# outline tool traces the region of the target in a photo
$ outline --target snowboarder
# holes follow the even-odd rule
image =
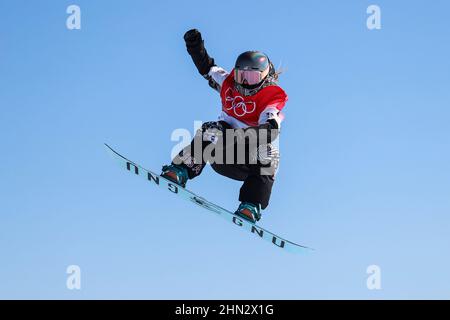
[[[234,69],[230,73],[215,64],[214,59],[210,57],[206,49],[200,31],[193,29],[185,33],[184,38],[188,52],[199,72],[208,82],[211,87],[220,93],[222,108],[218,121],[206,122],[196,134],[191,144],[183,149],[172,161],[170,165],[163,166],[161,175],[181,186],[185,187],[188,180],[200,175],[206,163],[210,163],[212,167],[217,173],[235,180],[243,181],[239,197],[240,205],[235,213],[241,217],[252,222],[258,221],[261,217],[261,210],[268,206],[270,196],[279,159],[278,151],[272,142],[277,138],[283,116],[281,112],[287,100],[287,95],[277,84],[279,74],[266,54],[259,51],[248,51],[243,53],[237,58]],[[226,158],[226,154],[233,148],[233,161],[224,163],[203,156],[202,152],[212,144],[224,147],[214,150],[213,155],[222,154],[222,159]],[[243,163],[236,160],[236,152],[240,144],[245,144],[245,159]],[[244,134],[244,139],[229,138],[228,132],[241,130]],[[252,132],[256,133],[257,139],[256,147],[248,143]],[[201,150],[195,150],[195,146],[200,146]],[[217,143],[220,138],[222,143]],[[268,171],[263,169],[272,169]]]

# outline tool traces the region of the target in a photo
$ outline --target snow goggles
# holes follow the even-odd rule
[[[254,70],[245,70],[235,69],[234,72],[234,79],[237,84],[253,86],[258,84],[266,78],[269,73],[270,67],[269,65],[264,71]]]

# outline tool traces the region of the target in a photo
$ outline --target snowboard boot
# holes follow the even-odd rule
[[[242,202],[239,206],[235,214],[253,223],[255,223],[260,220],[261,216],[261,208],[259,204],[257,205],[250,203],[246,202]]]
[[[188,180],[188,173],[187,169],[181,166],[172,164],[170,165],[165,165],[162,167],[162,171],[161,176],[171,181],[184,188],[185,188],[187,180]]]

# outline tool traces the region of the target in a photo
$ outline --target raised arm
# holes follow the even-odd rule
[[[203,40],[200,32],[196,29],[191,29],[185,33],[184,38],[186,45],[187,50],[193,61],[199,73],[206,79],[207,79],[210,86],[217,91],[220,92],[221,85],[228,74],[225,70],[215,65],[214,59],[210,57],[204,45],[204,40]]]

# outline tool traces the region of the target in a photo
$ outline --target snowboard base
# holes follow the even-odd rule
[[[246,230],[260,238],[283,250],[296,253],[301,253],[313,250],[311,248],[286,240],[271,232],[257,225],[238,216],[232,212],[219,206],[192,192],[151,171],[146,169],[122,156],[108,145],[106,143],[105,145],[108,151],[120,166],[133,174],[146,180],[150,183],[165,189],[174,194],[192,202],[199,206],[204,208],[239,227]]]

